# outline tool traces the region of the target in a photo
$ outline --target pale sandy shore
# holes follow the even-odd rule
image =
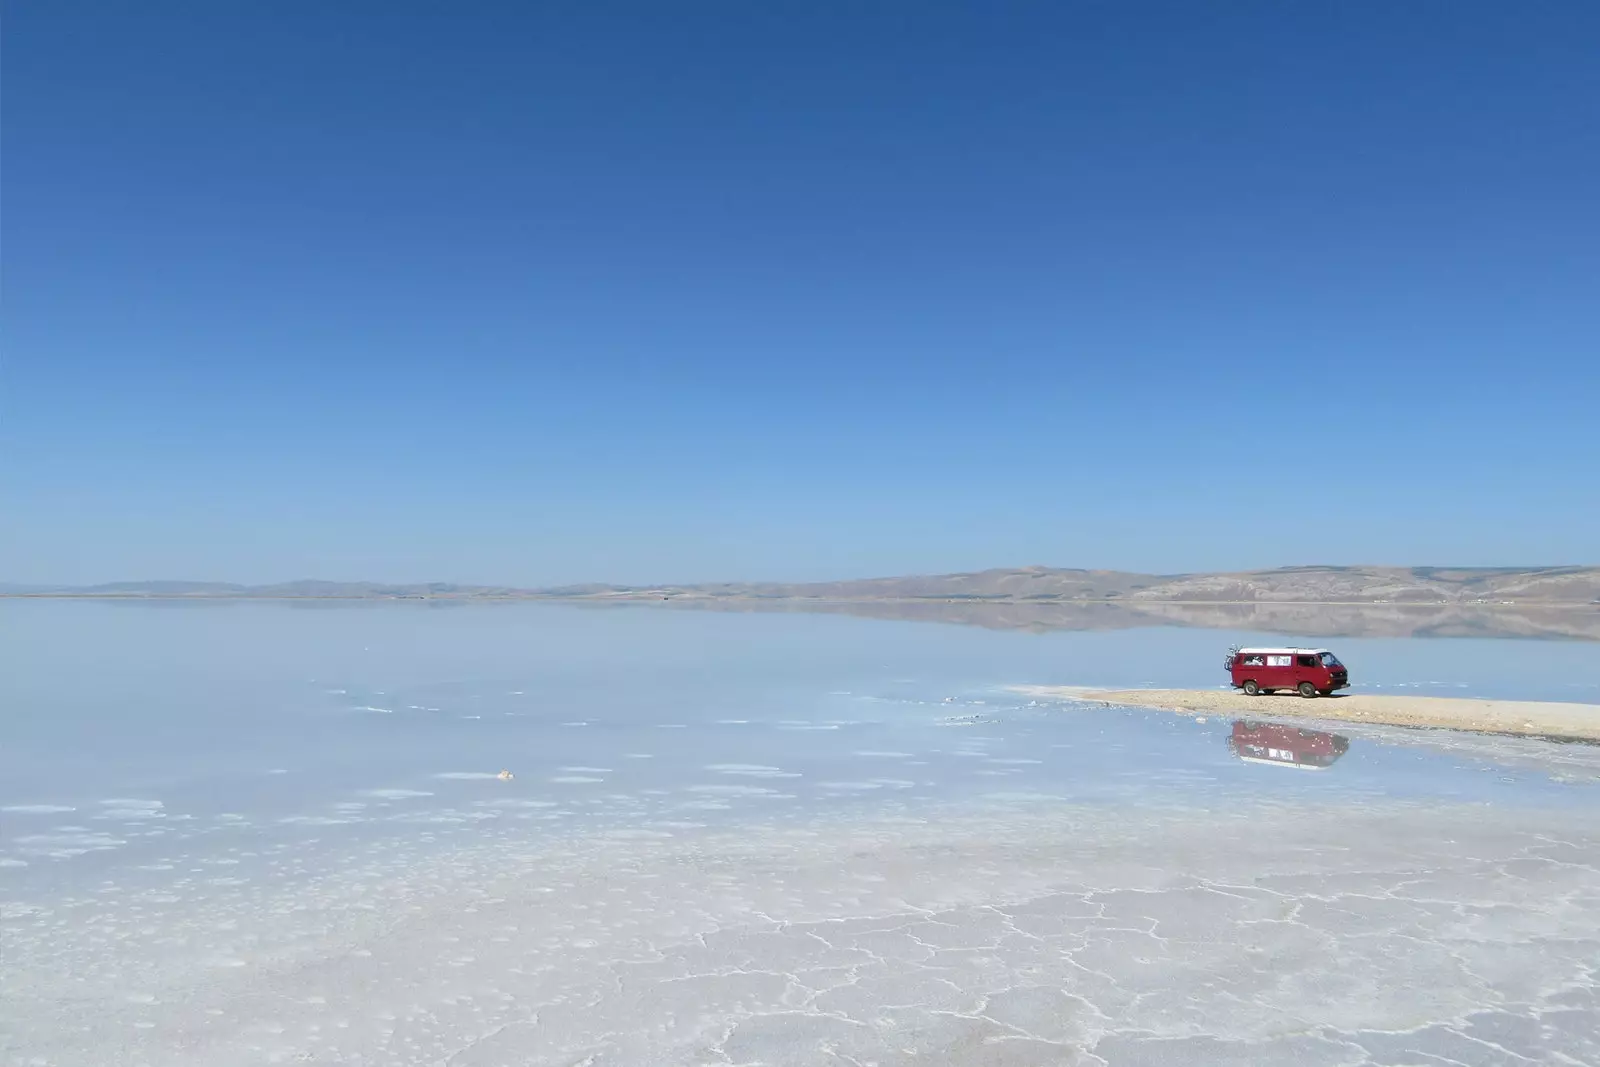
[[[1070,686],[1017,685],[1011,691],[1034,698],[1096,701],[1185,712],[1208,712],[1278,718],[1331,720],[1415,727],[1434,727],[1523,736],[1537,735],[1600,740],[1600,704],[1518,701],[1378,695],[1364,693],[1305,699],[1293,694],[1248,696],[1239,691],[1154,689],[1103,691]]]

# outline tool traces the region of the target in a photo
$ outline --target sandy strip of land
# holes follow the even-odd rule
[[[1331,720],[1415,727],[1435,727],[1502,734],[1580,738],[1600,741],[1600,704],[1519,701],[1379,695],[1362,693],[1305,699],[1293,694],[1248,696],[1239,691],[1154,689],[1102,691],[1072,686],[1018,685],[1009,690],[1032,698],[1091,701],[1148,707],[1183,712],[1210,712],[1264,717]]]

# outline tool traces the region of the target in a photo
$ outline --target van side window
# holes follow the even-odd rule
[[[1242,666],[1264,666],[1263,657],[1259,655],[1250,655],[1244,657],[1242,661]]]
[[[1287,667],[1291,665],[1292,661],[1292,657],[1288,655],[1268,655],[1266,658],[1266,666],[1271,667]]]
[[[1318,665],[1317,658],[1310,655],[1299,655],[1297,658],[1298,665],[1302,667],[1314,667]]]

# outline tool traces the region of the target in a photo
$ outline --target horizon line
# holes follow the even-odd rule
[[[202,586],[259,589],[303,585],[370,586],[408,587],[437,586],[477,589],[502,589],[532,592],[599,586],[620,589],[686,588],[712,586],[765,585],[799,586],[925,578],[945,578],[985,574],[1035,572],[1109,574],[1159,578],[1242,575],[1321,570],[1338,571],[1367,570],[1510,572],[1582,571],[1600,569],[1600,563],[1573,563],[1549,564],[1451,564],[1309,563],[1229,570],[1141,571],[1114,568],[1058,566],[1046,564],[989,567],[976,570],[882,574],[852,577],[796,580],[774,579],[715,579],[690,581],[621,582],[604,580],[576,580],[530,585],[501,582],[479,582],[438,579],[383,580],[377,579],[335,579],[310,577],[254,582],[219,579],[159,578],[117,579],[95,582],[0,581],[0,590],[88,590],[119,586]]]

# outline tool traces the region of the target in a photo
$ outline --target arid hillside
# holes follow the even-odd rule
[[[728,600],[862,602],[1104,603],[1179,604],[1554,605],[1600,605],[1600,567],[1490,568],[1307,566],[1243,572],[1159,575],[1119,571],[1029,567],[940,575],[891,577],[805,583],[753,582],[635,586],[592,584],[538,588],[430,583],[343,582],[308,580],[261,586],[183,581],[124,582],[88,587],[0,586],[0,595],[177,598],[389,599]]]
[[[1363,567],[1311,566],[1229,573],[1154,575],[1129,572],[1031,567],[934,576],[916,576],[799,584],[747,583],[586,590],[584,596],[648,595],[866,600],[1111,601],[1246,603],[1250,602],[1467,604],[1500,602],[1581,604],[1600,603],[1600,567],[1506,568]]]

